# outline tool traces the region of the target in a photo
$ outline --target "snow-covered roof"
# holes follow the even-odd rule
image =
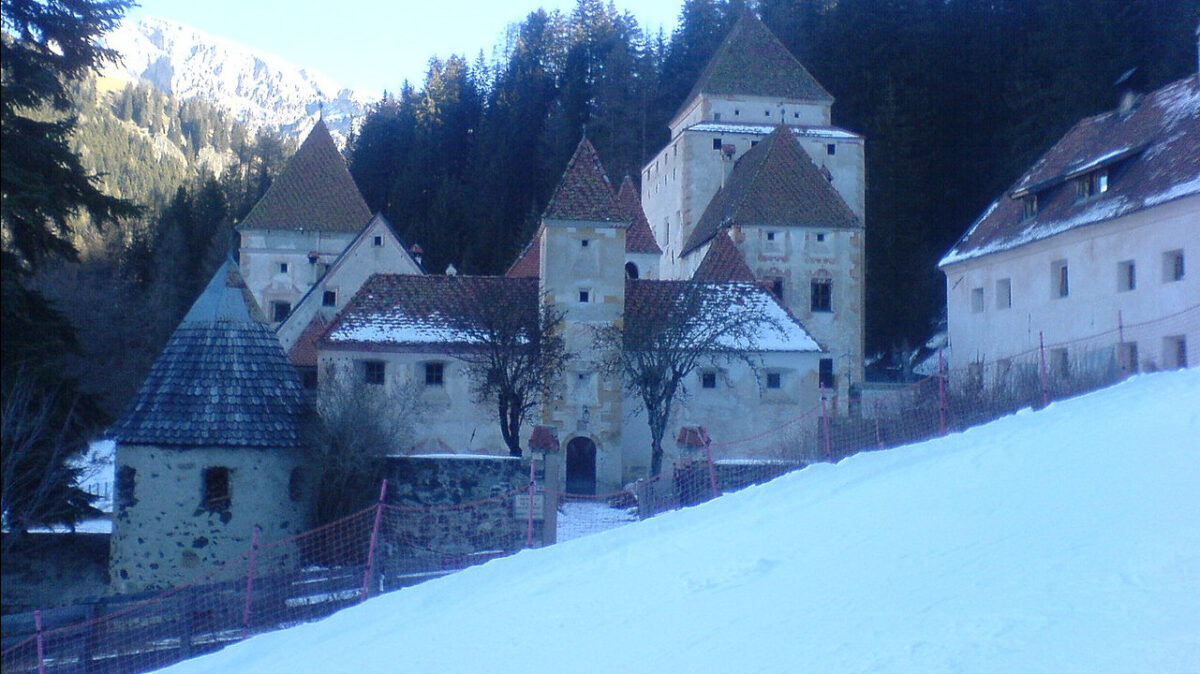
[[[1008,190],[991,204],[939,263],[943,267],[1042,240],[1082,226],[1095,224],[1192,195],[1200,194],[1200,81],[1200,77],[1194,76],[1179,80],[1143,97],[1131,111],[1112,111],[1080,121]],[[1107,171],[1107,191],[1084,199],[1078,198],[1073,180],[1100,170]],[[1037,198],[1037,213],[1027,218],[1022,199],[1032,196]]]
[[[720,122],[701,122],[688,127],[688,131],[704,133],[739,134],[766,136],[775,130],[776,125]],[[862,139],[860,135],[837,127],[829,126],[787,126],[795,136],[838,140]]]

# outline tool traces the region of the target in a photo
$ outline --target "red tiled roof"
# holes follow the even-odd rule
[[[763,96],[767,97],[832,102],[833,98],[789,51],[753,12],[747,9],[735,24],[706,66],[679,112],[687,108],[697,96],[703,94]]]
[[[486,305],[493,307],[499,305],[511,312],[530,312],[529,320],[536,323],[538,309],[538,284],[536,279],[522,278],[464,276],[423,276],[388,274],[376,274],[369,279],[324,333],[321,344],[428,345],[470,345],[478,342]]]
[[[567,166],[560,181],[547,206],[544,215],[545,219],[596,221],[619,223],[628,223],[629,219],[616,204],[612,189],[594,148],[586,137],[581,140]]]
[[[850,209],[786,126],[781,126],[745,153],[736,163],[725,185],[713,197],[683,248],[685,255],[711,239],[721,228],[734,225],[751,226],[839,228],[862,227],[862,222]]]
[[[756,280],[753,273],[746,263],[743,256],[725,231],[717,234],[712,238],[712,242],[702,261],[691,278],[696,281],[715,282],[755,282]]]
[[[626,252],[637,254],[662,254],[661,248],[657,245],[641,204],[641,199],[628,174],[623,180],[617,195],[617,203],[632,221],[626,235]]]
[[[1144,96],[1128,114],[1112,111],[1081,120],[1020,178],[1008,192],[996,199],[938,264],[942,266],[998,251],[1006,250],[1080,227],[1104,221],[1200,192],[1200,93],[1200,77],[1192,75]],[[1074,179],[1097,169],[1108,170],[1108,191],[1082,200],[1077,198]],[[1037,214],[1026,219],[1022,197],[1037,194]]]
[[[264,195],[238,226],[239,231],[255,229],[266,230],[302,230],[357,233],[371,215],[340,154],[323,121],[318,121],[308,136]]]
[[[506,272],[506,277],[521,278],[538,277],[540,272],[540,244],[545,226],[539,226],[531,241],[526,246]]]
[[[327,327],[327,322],[321,315],[317,313],[303,331],[289,352],[288,356],[291,363],[297,367],[316,367],[318,363],[318,356],[317,343]]]

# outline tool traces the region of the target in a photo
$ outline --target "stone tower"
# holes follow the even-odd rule
[[[559,397],[544,410],[544,423],[558,428],[564,454],[566,489],[575,492],[611,491],[620,487],[624,471],[621,438],[623,390],[619,376],[605,373],[596,354],[595,337],[597,329],[621,325],[625,296],[626,233],[632,221],[619,206],[592,144],[585,138],[580,142],[543,215],[539,257],[539,290],[544,302],[563,315],[567,352],[580,355],[571,361],[564,375]]]

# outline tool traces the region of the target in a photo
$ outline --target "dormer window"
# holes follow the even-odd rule
[[[1096,196],[1107,192],[1108,188],[1108,173],[1107,169],[1102,169],[1085,174],[1076,180],[1077,191],[1077,199],[1081,200]]]
[[[1036,194],[1029,194],[1022,198],[1023,206],[1023,215],[1024,219],[1030,219],[1036,216],[1038,212],[1038,199]]]

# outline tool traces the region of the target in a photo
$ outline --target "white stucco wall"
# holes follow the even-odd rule
[[[972,363],[989,363],[1037,350],[1042,333],[1047,345],[1087,340],[1078,348],[1097,348],[1114,345],[1119,341],[1118,316],[1124,327],[1126,342],[1138,342],[1139,368],[1172,367],[1174,358],[1164,347],[1166,337],[1185,336],[1189,364],[1200,362],[1200,316],[1195,308],[1200,302],[1200,196],[1190,196],[1122,217],[1075,229],[1007,251],[995,253],[943,267],[946,276],[951,368],[963,368]],[[1182,249],[1187,272],[1180,282],[1164,278],[1164,253]],[[1054,265],[1061,260],[1068,264],[1069,296],[1059,298],[1054,291]],[[1136,286],[1132,291],[1119,288],[1120,264],[1129,260],[1134,262]],[[997,284],[1007,279],[1011,287],[1011,308],[997,306]],[[972,295],[982,292],[983,303],[973,305]]]
[[[134,445],[118,445],[116,457],[118,487],[123,466],[135,470],[132,500],[127,502],[119,492],[115,507],[110,563],[112,589],[120,593],[173,586],[186,581],[246,552],[250,548],[255,525],[261,528],[260,542],[266,543],[290,537],[307,530],[307,500],[295,501],[289,497],[289,482],[292,470],[301,464],[298,450],[208,448],[173,449]],[[230,507],[223,513],[203,508],[204,470],[211,467],[224,467],[230,469]]]
[[[239,251],[239,267],[248,287],[268,318],[272,319],[271,302],[286,301],[294,308],[304,294],[336,259],[355,237],[355,233],[336,233],[313,231],[271,230],[242,230]],[[288,272],[280,272],[280,263],[287,263]],[[310,253],[316,253],[315,258],[310,258]]]

